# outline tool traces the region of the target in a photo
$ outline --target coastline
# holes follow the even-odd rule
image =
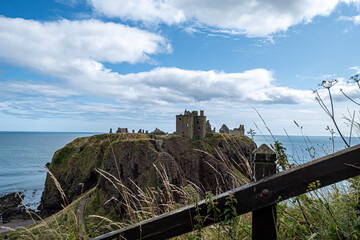
[[[7,194],[0,197],[0,221],[1,219],[0,227],[5,231],[21,227],[30,224],[33,220],[33,216],[36,216],[36,211],[26,206],[23,201],[25,195],[21,192],[13,192],[8,194]],[[30,220],[31,222],[27,221]]]
[[[20,202],[18,207],[22,206],[26,206],[26,208],[30,210],[37,211],[38,206],[40,205],[42,192],[44,191],[43,187],[42,189],[34,189],[28,190],[16,191],[10,192],[12,191],[1,192],[0,194],[0,198],[4,197],[10,194],[18,194],[18,193],[22,195],[22,203]]]
[[[0,166],[3,166],[0,170],[0,197],[15,192],[22,192],[24,195],[24,205],[30,209],[36,210],[40,203],[42,193],[44,189],[45,181],[47,173],[45,165],[52,160],[52,157],[57,150],[63,147],[68,143],[79,137],[85,137],[96,133],[84,132],[6,132],[0,131]]]

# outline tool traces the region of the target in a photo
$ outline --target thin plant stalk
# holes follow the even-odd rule
[[[329,99],[330,97],[331,112],[323,101],[317,90],[315,92],[317,95],[316,100],[325,112],[332,120],[333,124],[334,124],[336,129],[343,141],[347,147],[350,147],[349,143],[347,142],[339,128],[337,123],[335,119],[334,112],[334,108],[332,96],[330,89],[331,87],[330,85],[329,87],[323,86],[328,89]]]

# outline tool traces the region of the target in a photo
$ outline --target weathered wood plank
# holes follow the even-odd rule
[[[245,185],[239,188],[234,189],[217,196],[218,207],[223,211],[225,207],[225,199],[230,195],[234,195],[238,202],[236,208],[239,215],[259,209],[276,203],[279,199],[284,200],[304,193],[307,191],[309,184],[315,181],[320,181],[322,187],[356,176],[360,174],[360,144],[352,147],[318,159],[299,166]],[[189,232],[193,230],[193,226],[196,222],[194,217],[197,213],[194,204],[159,216],[122,229],[117,230],[95,238],[96,239],[164,239],[180,235]],[[198,210],[202,216],[206,216],[206,203],[202,200],[198,205]],[[267,198],[260,193],[266,188],[269,192]],[[205,226],[215,223],[208,219],[202,224]]]
[[[252,211],[252,240],[262,240],[266,239],[271,240],[277,240],[276,219],[276,204],[274,204],[257,210]],[[253,152],[254,159],[253,164],[253,178],[257,181],[265,177],[273,175],[276,173],[276,165],[275,163],[276,159],[276,155],[274,151],[267,146],[268,145],[263,144]],[[269,192],[264,191],[263,195],[265,195]]]

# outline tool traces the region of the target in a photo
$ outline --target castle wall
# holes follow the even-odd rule
[[[204,138],[206,135],[206,116],[204,116],[204,112],[202,109],[200,112],[200,116],[199,116],[197,111],[192,111],[192,112],[185,110],[184,115],[180,114],[181,115],[176,115],[176,135],[177,135],[193,139],[193,138],[197,139]]]
[[[206,134],[206,116],[195,116],[194,119],[194,138],[198,139],[203,138],[205,138]]]
[[[244,136],[245,134],[244,125],[240,125],[240,127],[238,128],[234,128],[233,130],[229,130],[229,134],[231,135],[238,136]]]
[[[176,135],[177,135],[193,139],[194,120],[193,116],[189,114],[190,115],[176,115]]]

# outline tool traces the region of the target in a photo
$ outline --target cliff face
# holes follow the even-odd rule
[[[121,195],[114,185],[118,179],[135,194],[139,192],[137,186],[141,189],[148,187],[164,187],[164,181],[177,186],[186,186],[189,181],[199,186],[204,190],[216,193],[219,189],[224,190],[231,188],[235,182],[228,172],[233,172],[235,166],[235,171],[246,176],[249,172],[244,167],[256,145],[246,136],[236,137],[228,137],[218,134],[199,140],[194,140],[178,137],[151,139],[142,134],[129,134],[103,134],[90,137],[76,139],[55,153],[51,163],[48,167],[50,171],[60,184],[68,202],[72,202],[75,198],[94,186],[100,189],[105,199],[115,198],[121,201]],[[48,174],[39,209],[46,216],[62,209],[63,201],[52,177]],[[95,169],[105,170],[102,177]]]

